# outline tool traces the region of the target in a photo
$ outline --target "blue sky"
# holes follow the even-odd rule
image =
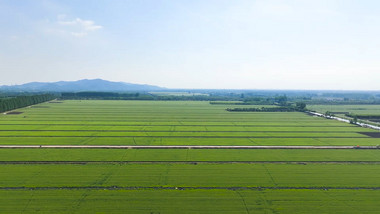
[[[258,0],[214,0],[145,0],[90,0],[66,0],[62,1],[46,0],[0,0],[0,84],[18,84],[33,81],[53,81],[101,78],[113,81],[150,84],[173,88],[262,89],[337,89],[360,90],[380,90],[380,1],[324,0],[313,1],[309,0]]]

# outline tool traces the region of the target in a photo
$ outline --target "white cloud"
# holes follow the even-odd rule
[[[90,32],[96,31],[101,29],[104,27],[103,26],[95,24],[95,22],[91,20],[84,20],[79,18],[71,19],[73,20],[68,20],[66,19],[66,15],[60,15],[59,14],[57,23],[61,26],[64,27],[65,31],[69,33],[71,35],[77,37],[82,37],[86,36]]]
[[[284,16],[291,15],[293,12],[294,14],[294,9],[291,5],[279,2],[272,2],[266,1],[260,0],[262,1],[255,1],[253,8],[255,12],[260,14],[274,16]]]
[[[87,35],[87,33],[85,32],[71,32],[71,36],[72,35],[76,37],[83,37]]]

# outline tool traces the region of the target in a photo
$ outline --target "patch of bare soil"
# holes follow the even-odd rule
[[[336,111],[338,112],[329,112],[332,114],[349,114],[351,112],[340,112]]]
[[[31,108],[51,108],[48,106],[31,106]]]
[[[11,111],[13,112],[8,112],[5,114],[10,115],[16,115],[21,114],[24,112],[15,111]]]
[[[374,122],[378,122],[376,123],[380,122],[380,119],[371,119],[368,121]]]
[[[380,132],[358,132],[358,133],[369,136],[369,137],[376,138],[380,138]]]

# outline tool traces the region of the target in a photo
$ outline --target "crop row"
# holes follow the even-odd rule
[[[270,213],[329,213],[333,210],[334,213],[376,213],[380,208],[378,201],[380,197],[380,191],[362,190],[331,190],[327,191],[319,190],[247,190],[240,191],[220,190],[143,190],[117,190],[113,191],[107,190],[37,190],[33,191],[27,190],[0,190],[0,201],[2,212],[7,213],[32,213],[36,212],[49,213],[90,213],[95,210],[100,213],[178,213],[179,209],[183,213],[219,213],[223,214],[240,213],[261,213],[265,212]]]
[[[286,164],[207,164],[194,165],[174,164],[128,164],[124,165],[114,164],[66,165],[42,165],[38,164],[16,165],[3,165],[0,165],[0,187],[51,187],[112,186],[129,187],[138,186],[147,187],[154,186],[158,187],[163,186],[182,187],[254,187],[380,187],[380,165],[352,164],[343,165],[341,164],[308,164],[304,165]]]
[[[38,125],[30,124],[16,125],[4,124],[0,124],[0,131],[6,131],[10,130],[15,131],[71,131],[69,130],[78,131],[126,131],[124,132],[132,131],[151,132],[149,131],[158,132],[275,132],[296,132],[294,133],[303,132],[362,132],[363,128],[351,126],[341,127],[336,127],[322,126],[318,127],[308,126],[300,126],[296,127],[288,126],[233,126],[229,125],[219,126],[202,125],[196,126],[179,126],[161,125],[153,126],[149,125],[145,126],[135,125],[126,126],[120,125],[121,126],[111,125],[85,125],[87,124],[79,125],[62,125],[42,124]],[[372,132],[371,128],[365,131]]]
[[[371,138],[367,137],[361,138],[303,138],[227,138],[191,138],[171,137],[167,138],[161,137],[98,137],[95,136],[91,137],[40,137],[36,136],[34,137],[1,137],[0,144],[5,145],[286,145],[310,145],[321,146],[325,145],[348,146],[375,146],[380,145],[380,138]]]
[[[150,149],[63,149],[0,149],[0,161],[306,161],[304,162],[313,161],[380,161],[380,150],[333,150],[289,149],[280,149],[272,150],[266,149],[250,150],[212,149],[162,149],[158,150]]]
[[[81,130],[83,131],[0,131],[0,137],[45,137],[43,136],[53,137],[57,136],[58,137],[78,137],[82,136],[89,137],[95,136],[100,137],[198,137],[202,138],[213,137],[224,137],[228,138],[232,137],[243,138],[260,138],[264,137],[285,138],[295,138],[299,137],[308,138],[318,137],[323,138],[330,137],[328,138],[341,137],[352,137],[363,138],[368,136],[359,133],[353,132],[210,132],[146,132],[148,131],[133,132],[121,131],[123,132],[113,131],[102,132],[100,131],[87,131]]]

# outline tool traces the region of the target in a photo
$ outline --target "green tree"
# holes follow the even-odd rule
[[[287,97],[288,96],[285,95],[281,96],[275,97],[275,102],[277,102],[280,106],[284,106],[287,105]]]
[[[297,110],[301,110],[302,111],[306,109],[306,104],[303,102],[297,102],[296,105]]]

